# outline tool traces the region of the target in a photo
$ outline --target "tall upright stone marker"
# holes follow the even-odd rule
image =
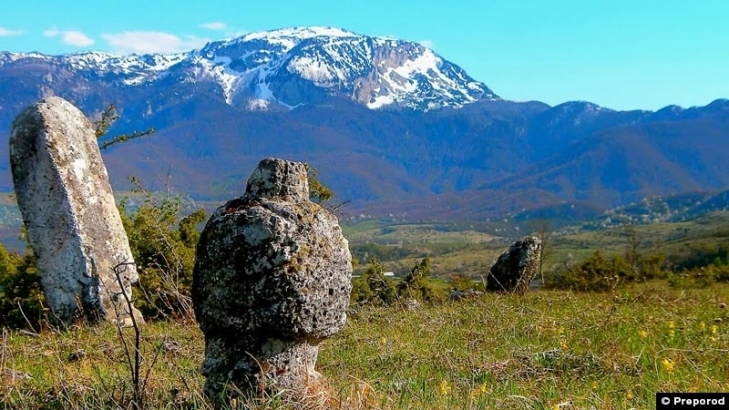
[[[92,125],[80,110],[64,99],[51,97],[28,107],[13,122],[10,140],[10,161],[17,200],[37,262],[43,288],[54,320],[64,326],[79,318],[83,317],[92,322],[107,320],[128,323],[132,312],[141,321],[141,315],[133,308],[131,313],[121,289],[131,298],[131,287],[138,279],[128,241],[114,198]]]
[[[297,401],[311,397],[313,386],[322,381],[315,367],[320,342],[340,331],[345,324],[351,289],[351,254],[336,217],[309,199],[307,175],[304,164],[268,157],[261,161],[249,179],[245,195],[218,208],[206,224],[197,247],[192,293],[196,316],[206,341],[205,354],[202,372],[206,379],[203,392],[219,406],[236,396],[257,397],[262,393],[283,394],[290,399]]]

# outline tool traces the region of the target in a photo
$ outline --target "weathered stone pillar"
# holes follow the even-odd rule
[[[122,293],[122,288],[131,299],[131,284],[139,280],[128,242],[114,198],[92,125],[79,109],[61,98],[53,97],[41,101],[24,110],[13,122],[9,151],[15,190],[18,203],[37,262],[43,288],[54,320],[60,325],[67,325],[82,316],[92,322],[104,320],[130,322],[129,309]],[[118,283],[115,266],[120,275],[123,286]],[[133,309],[136,318],[142,321],[140,313]]]
[[[536,237],[527,237],[522,240],[520,240],[511,245],[508,251],[502,254],[491,268],[487,281],[486,289],[493,292],[505,292],[518,293],[523,292],[529,289],[530,283],[538,274],[541,261],[541,252],[542,244],[540,239]]]
[[[206,338],[205,359],[201,370],[207,379],[204,388],[205,394],[219,406],[235,396],[258,397],[264,393],[275,394],[285,391],[286,397],[299,401],[312,392],[306,392],[320,376],[315,370],[319,343],[342,329],[345,323],[351,288],[351,254],[336,217],[317,204],[309,201],[307,175],[303,164],[269,157],[261,161],[248,181],[245,196],[230,201],[216,210],[204,228],[197,249],[192,291],[196,317]]]

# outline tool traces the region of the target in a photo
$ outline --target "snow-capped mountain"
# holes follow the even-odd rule
[[[360,201],[383,215],[404,211],[412,215],[497,216],[520,208],[579,201],[605,208],[636,201],[643,197],[707,189],[726,189],[729,183],[729,164],[726,160],[729,134],[729,100],[718,100],[704,107],[683,108],[672,106],[659,111],[615,111],[580,100],[552,106],[538,102],[513,102],[497,98],[486,86],[421,44],[390,38],[364,36],[339,29],[313,27],[253,33],[234,39],[212,42],[202,48],[178,54],[117,56],[95,52],[52,56],[35,53],[0,52],[0,159],[0,191],[12,190],[7,151],[12,121],[24,108],[41,98],[56,95],[71,101],[93,120],[112,102],[121,114],[110,135],[154,128],[155,136],[112,148],[104,157],[115,188],[130,189],[126,175],[142,176],[151,189],[166,189],[173,177],[175,189],[203,199],[225,199],[241,194],[241,183],[262,157],[277,156],[313,163],[341,200]]]
[[[118,87],[135,87],[148,86],[165,79],[190,84],[211,82],[216,83],[226,104],[264,110],[273,104],[291,108],[299,105],[319,102],[329,96],[343,96],[374,109],[393,107],[406,107],[425,111],[445,107],[459,107],[480,100],[495,100],[499,98],[485,85],[468,76],[464,70],[418,43],[387,37],[371,37],[336,28],[310,27],[256,32],[237,38],[209,43],[201,49],[173,55],[143,55],[117,56],[96,52],[89,52],[58,56],[35,54],[0,53],[0,66],[31,59],[76,72],[86,79],[95,78]]]

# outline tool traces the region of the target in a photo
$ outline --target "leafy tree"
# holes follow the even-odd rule
[[[145,199],[141,205],[133,211],[126,200],[120,204],[119,210],[140,277],[135,305],[146,317],[192,317],[192,310],[190,292],[195,249],[200,234],[196,226],[206,218],[205,210],[199,209],[184,217],[180,218],[181,206],[181,197],[167,197],[158,202],[150,193],[143,189],[137,179],[131,178],[136,187],[133,191],[143,194]],[[110,128],[120,117],[115,104],[111,104],[102,112],[100,120],[94,122],[95,134],[102,150],[115,144],[150,135],[156,131],[152,128],[141,132],[135,131],[130,134],[125,133],[103,140]]]

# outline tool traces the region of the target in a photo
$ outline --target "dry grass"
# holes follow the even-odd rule
[[[656,391],[729,391],[729,334],[727,309],[720,307],[729,300],[729,285],[690,290],[672,289],[658,282],[623,290],[618,294],[575,294],[568,292],[539,291],[522,296],[484,295],[480,298],[411,310],[391,308],[353,308],[345,331],[322,344],[318,368],[328,379],[312,386],[310,401],[295,403],[286,400],[283,395],[254,402],[234,403],[236,408],[433,409],[603,409],[653,408]],[[57,409],[132,408],[129,374],[116,331],[111,325],[96,328],[80,327],[61,332],[44,331],[38,337],[16,331],[4,331],[0,347],[0,409]],[[162,322],[145,325],[142,338],[143,370],[147,370],[153,354],[160,350],[159,362],[151,370],[145,395],[148,408],[183,409],[209,409],[201,391],[203,379],[198,370],[203,358],[203,338],[196,325]]]

